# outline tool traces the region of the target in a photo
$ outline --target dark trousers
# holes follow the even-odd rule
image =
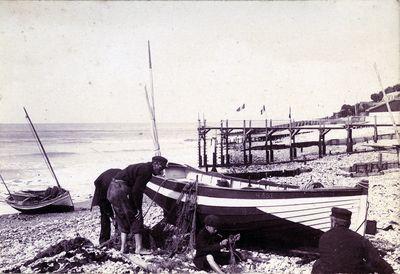
[[[114,217],[113,211],[111,205],[108,201],[104,201],[99,205],[100,207],[101,221],[101,227],[99,241],[100,244],[110,239],[111,233],[111,221],[110,219]]]

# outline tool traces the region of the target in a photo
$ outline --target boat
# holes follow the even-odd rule
[[[35,137],[41,152],[48,167],[57,185],[43,190],[25,190],[17,192],[11,192],[5,183],[4,179],[0,176],[3,183],[5,185],[9,195],[5,200],[6,203],[15,209],[23,213],[31,214],[53,212],[59,212],[74,211],[74,205],[71,197],[69,191],[62,188],[52,166],[45,150],[34,126],[28,114],[27,110],[23,108],[27,119],[30,125],[32,132]]]
[[[177,217],[176,201],[182,197],[181,193],[188,184],[197,184],[196,218],[201,226],[206,216],[210,214],[217,215],[221,221],[219,228],[220,233],[230,234],[238,232],[258,241],[263,237],[270,241],[278,239],[293,243],[299,240],[299,244],[316,245],[320,236],[330,228],[331,223],[330,216],[332,207],[346,208],[352,212],[351,229],[362,235],[365,231],[368,203],[368,185],[364,182],[352,187],[343,187],[325,188],[319,183],[310,187],[304,188],[287,184],[280,184],[264,179],[257,181],[231,177],[219,173],[209,172],[208,173],[186,165],[170,163],[162,175],[152,177],[145,190],[145,194],[151,198],[159,206],[163,209],[168,222],[173,224]],[[186,202],[184,196],[181,202]]]
[[[60,212],[65,212],[72,211],[74,208],[69,192],[62,188],[55,187],[44,190],[26,190],[12,193],[6,198],[5,202],[15,209],[23,213],[35,214],[39,213]]]

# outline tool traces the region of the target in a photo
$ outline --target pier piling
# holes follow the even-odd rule
[[[244,120],[240,121],[236,121],[236,126],[227,120],[218,122],[213,126],[206,125],[206,121],[203,117],[203,121],[198,120],[198,138],[197,142],[198,162],[199,167],[204,167],[207,172],[210,167],[213,171],[220,167],[244,166],[253,165],[265,165],[275,162],[274,155],[276,150],[289,150],[289,159],[281,159],[279,162],[296,161],[298,157],[298,147],[303,153],[303,149],[308,147],[317,146],[319,150],[315,156],[321,158],[326,155],[326,145],[346,146],[345,153],[352,153],[354,148],[355,143],[386,138],[390,138],[394,134],[378,135],[378,127],[391,127],[391,124],[379,124],[375,121],[373,124],[355,123],[350,120],[337,122],[330,124],[323,123],[319,120],[312,120],[296,122],[290,120],[290,123],[274,124],[272,120],[261,120],[261,125]],[[309,132],[311,131],[318,131],[318,141],[299,141],[296,135]],[[373,129],[373,136],[353,138],[353,130],[368,127]],[[345,139],[338,139],[326,140],[326,134],[332,130],[341,131],[345,130],[347,134]],[[213,155],[210,162],[207,155]],[[285,139],[290,141],[284,143],[280,140]],[[210,147],[210,141],[215,145]],[[213,135],[211,137],[209,131],[212,131]]]

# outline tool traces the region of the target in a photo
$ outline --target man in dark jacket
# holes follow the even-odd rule
[[[196,254],[194,258],[194,265],[201,270],[207,271],[212,270],[218,273],[223,273],[219,265],[228,265],[230,262],[231,254],[228,252],[222,252],[221,249],[227,246],[229,242],[228,239],[222,239],[221,235],[217,234],[217,229],[219,221],[218,217],[214,215],[207,215],[204,221],[205,226],[198,234],[196,238]],[[238,236],[235,240],[239,240]]]
[[[352,212],[346,209],[332,207],[331,224],[332,228],[321,236],[319,244],[320,259],[313,264],[312,274],[347,273],[366,273],[375,272],[388,274],[394,273],[392,267],[385,261],[381,258],[376,248],[365,238],[353,231],[349,229],[351,221],[351,216]]]
[[[107,199],[107,192],[112,179],[117,173],[121,171],[121,169],[108,169],[101,174],[94,182],[95,190],[92,201],[92,206],[100,206],[101,222],[101,227],[99,241],[100,244],[110,239],[111,225],[110,218],[113,219],[114,217],[113,211],[110,203]]]
[[[115,215],[115,219],[117,223],[118,227],[121,232],[121,252],[125,252],[125,250],[127,236],[131,231],[134,235],[136,248],[134,253],[141,254],[148,254],[151,252],[142,249],[142,238],[143,224],[142,207],[143,193],[148,183],[153,175],[160,175],[165,167],[167,166],[167,159],[160,156],[154,156],[151,162],[130,165],[116,174],[111,182],[110,186],[107,193],[107,198],[112,205]]]

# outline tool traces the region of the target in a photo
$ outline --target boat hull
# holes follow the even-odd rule
[[[310,240],[317,241],[322,233],[330,229],[330,215],[332,207],[343,207],[353,212],[351,229],[359,233],[364,234],[367,205],[367,199],[368,189],[359,187],[353,188],[321,189],[293,189],[269,190],[253,184],[250,188],[247,181],[243,179],[243,188],[237,189],[199,183],[197,195],[197,217],[201,226],[205,217],[210,214],[217,215],[221,221],[219,230],[228,233],[236,232],[247,233],[257,238],[261,234],[267,235],[273,238],[296,234],[297,239],[298,233],[309,236]],[[176,165],[172,167],[166,177],[154,176],[147,185],[145,193],[163,209],[169,222],[173,224],[176,219],[176,201],[179,197],[184,187],[190,180],[187,179],[168,178],[168,174],[178,174],[180,169],[186,173],[191,172],[196,172],[200,183],[203,180],[212,181],[212,177],[227,180],[239,180],[218,174],[207,174],[188,167]]]
[[[28,214],[46,213],[55,212],[66,212],[74,210],[74,206],[69,192],[67,191],[55,197],[44,201],[36,200],[29,199],[29,195],[25,192],[26,193],[19,193],[13,194],[6,198],[6,202],[12,207],[17,210],[23,213]]]

